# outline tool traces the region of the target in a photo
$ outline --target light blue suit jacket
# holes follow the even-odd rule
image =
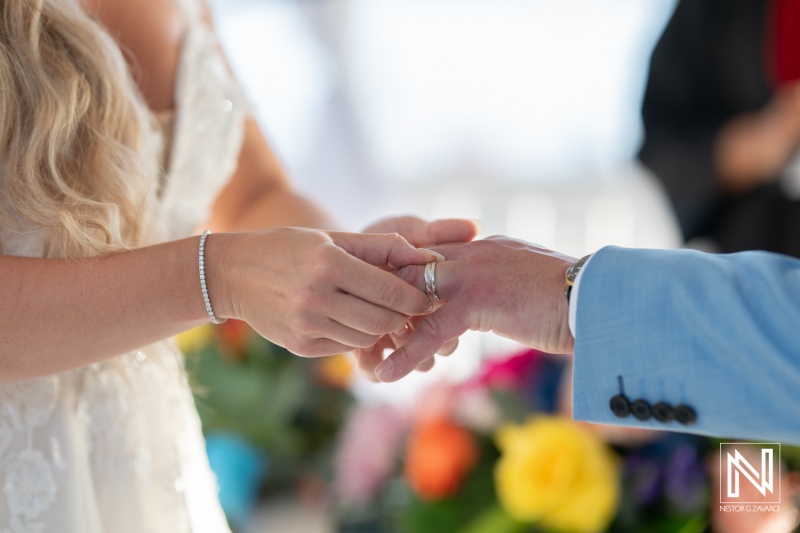
[[[574,418],[592,422],[684,431],[708,435],[800,444],[800,260],[759,251],[717,256],[691,251],[640,250],[605,247],[596,253],[581,276],[577,309],[573,399]],[[652,419],[642,422],[631,416],[619,419],[609,408],[609,398],[620,393],[618,379],[621,375],[626,396],[632,401],[641,398],[653,405],[658,401],[692,406],[698,415],[693,426],[683,426],[675,421],[665,424]]]

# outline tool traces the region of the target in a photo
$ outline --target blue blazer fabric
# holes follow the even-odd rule
[[[686,250],[648,250],[605,247],[595,254],[581,277],[577,306],[573,399],[574,418],[591,422],[683,431],[700,434],[800,444],[800,260],[764,252],[715,255]],[[658,402],[689,405],[697,412],[697,421],[692,426],[616,416],[609,407],[610,398],[622,392],[631,400],[643,399],[653,405]]]

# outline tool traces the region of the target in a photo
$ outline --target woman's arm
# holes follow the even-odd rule
[[[100,258],[80,260],[43,259],[1,256],[0,313],[4,318],[0,323],[0,382],[20,380],[72,369],[133,350],[200,324],[207,320],[199,285],[197,255],[198,237]],[[209,268],[211,289],[218,285],[213,273],[218,270],[212,261]],[[215,260],[217,254],[211,253],[209,259]]]
[[[207,239],[205,249],[206,278],[212,307],[218,317],[246,320],[258,333],[300,355],[312,356],[332,354],[374,344],[380,335],[398,330],[411,316],[426,312],[429,302],[424,294],[379,267],[419,264],[435,259],[432,254],[416,250],[398,235],[364,235],[285,228],[255,233],[213,234]],[[0,256],[0,382],[31,378],[72,369],[134,350],[208,321],[199,282],[198,237],[191,238],[92,259],[68,260]]]

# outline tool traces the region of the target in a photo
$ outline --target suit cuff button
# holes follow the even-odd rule
[[[651,407],[647,401],[640,399],[634,401],[631,405],[631,412],[633,413],[634,417],[641,421],[646,421],[650,419],[652,415],[652,411]]]
[[[658,402],[652,407],[653,415],[655,419],[662,423],[670,423],[675,417],[674,411],[670,405],[664,402]]]
[[[681,424],[686,425],[692,425],[696,422],[697,418],[697,414],[693,408],[685,404],[681,404],[676,407],[674,411],[674,415],[676,420]]]
[[[614,396],[610,399],[609,406],[614,415],[620,418],[624,418],[628,416],[631,411],[631,407],[629,401],[623,394],[619,394]]]

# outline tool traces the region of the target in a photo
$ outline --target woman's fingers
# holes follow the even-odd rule
[[[286,347],[291,352],[304,357],[316,357],[329,356],[344,353],[352,352],[355,348],[352,346],[343,344],[324,338],[304,342],[302,349],[296,350]]]
[[[335,320],[330,319],[325,322],[318,334],[320,338],[325,338],[344,345],[356,348],[364,348],[374,346],[380,339],[380,335],[367,334],[363,332],[343,325]]]
[[[343,292],[338,292],[325,301],[323,311],[343,325],[371,335],[384,335],[402,328],[408,319],[406,315],[380,307]]]
[[[423,292],[399,278],[392,273],[381,270],[354,257],[345,254],[336,280],[339,289],[374,305],[408,316],[420,315],[426,312],[429,307],[428,298]]]
[[[430,251],[417,249],[406,241],[402,236],[396,233],[376,234],[360,234],[336,232],[328,232],[329,237],[333,240],[335,244],[352,256],[372,265],[380,267],[389,266],[397,268],[415,264],[425,264],[432,261],[436,261],[438,257]]]

